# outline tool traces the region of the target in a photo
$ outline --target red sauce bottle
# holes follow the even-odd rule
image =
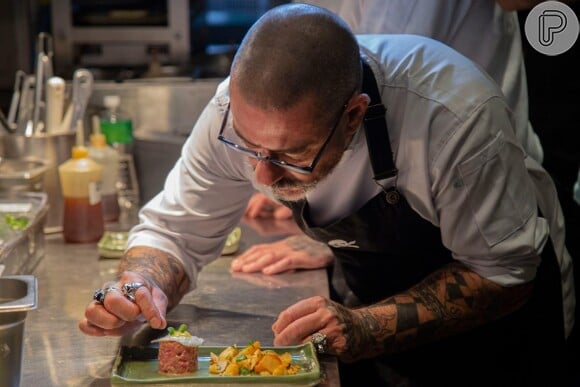
[[[62,192],[64,199],[63,234],[65,241],[71,243],[87,243],[99,241],[104,232],[104,223],[101,196],[102,166],[88,157],[88,149],[84,146],[77,133],[77,144],[72,150],[72,157],[58,167]]]

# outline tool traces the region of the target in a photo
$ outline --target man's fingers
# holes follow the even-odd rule
[[[105,306],[93,301],[92,301],[86,309],[85,312],[85,317],[90,321],[92,325],[104,329],[111,329],[116,328],[123,325],[125,321],[105,308]]]
[[[272,245],[258,245],[254,246],[248,250],[232,261],[231,266],[232,270],[237,271],[245,271],[241,269],[247,265],[257,261],[266,254],[273,249]]]
[[[278,334],[288,327],[293,322],[306,316],[314,313],[322,308],[326,305],[324,297],[319,296],[316,296],[301,300],[286,309],[280,313],[277,320],[272,326],[274,333]]]
[[[158,308],[153,299],[151,292],[145,287],[141,287],[135,291],[135,303],[139,308],[143,317],[148,321],[152,328],[157,329],[161,329],[165,328],[166,324],[164,316],[164,312],[162,313]]]

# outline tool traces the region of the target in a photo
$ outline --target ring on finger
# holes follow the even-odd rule
[[[131,301],[131,302],[135,302],[135,294],[137,290],[141,287],[145,286],[145,284],[144,283],[136,282],[130,282],[122,285],[121,291],[127,299]]]
[[[93,300],[102,305],[104,301],[105,292],[104,289],[96,289],[93,295]]]
[[[328,340],[326,335],[320,332],[316,332],[311,336],[311,340],[318,354],[325,354],[328,349]]]
[[[98,303],[102,305],[104,304],[104,301],[107,294],[111,291],[119,291],[121,290],[115,287],[109,287],[102,289],[103,288],[98,289],[94,292],[93,299]]]

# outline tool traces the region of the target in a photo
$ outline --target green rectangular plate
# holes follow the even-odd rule
[[[113,366],[111,380],[112,384],[133,384],[138,383],[161,384],[169,383],[174,384],[186,383],[193,384],[259,384],[307,386],[314,386],[320,383],[321,379],[320,365],[312,343],[297,346],[267,347],[261,348],[273,350],[279,353],[289,352],[292,356],[292,363],[300,366],[301,370],[296,375],[266,376],[251,375],[247,376],[223,376],[210,374],[208,370],[210,363],[210,352],[218,354],[227,347],[200,346],[198,353],[198,369],[195,373],[179,376],[173,376],[163,375],[158,372],[157,347],[121,347]]]

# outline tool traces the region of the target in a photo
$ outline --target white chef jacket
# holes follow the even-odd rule
[[[505,11],[493,0],[307,0],[298,2],[309,3],[329,9],[344,19],[355,34],[416,34],[429,37],[445,43],[477,63],[497,82],[505,95],[514,115],[514,124],[516,135],[528,154],[542,164],[543,158],[543,150],[538,137],[529,121],[527,85],[518,17],[516,11]]]
[[[396,185],[413,209],[422,217],[441,229],[442,241],[456,259],[484,277],[503,285],[521,284],[532,280],[540,261],[539,255],[548,237],[552,238],[563,276],[566,330],[570,331],[573,325],[574,292],[570,257],[564,246],[563,219],[554,186],[545,170],[524,152],[514,134],[512,113],[497,85],[471,61],[437,41],[416,35],[359,35],[361,51],[373,68],[387,113],[387,120],[395,164],[399,170],[398,176],[382,182],[385,187]],[[195,288],[197,275],[202,267],[219,256],[227,235],[238,223],[254,190],[268,191],[257,184],[247,157],[226,147],[217,137],[228,100],[229,79],[225,79],[203,112],[183,147],[181,157],[169,174],[163,190],[140,210],[140,223],[131,232],[127,246],[147,245],[162,249],[181,260]],[[334,170],[307,197],[313,221],[320,226],[349,215],[378,193],[381,188],[374,182],[364,134],[360,129]],[[537,208],[541,209],[544,218],[537,215]]]

